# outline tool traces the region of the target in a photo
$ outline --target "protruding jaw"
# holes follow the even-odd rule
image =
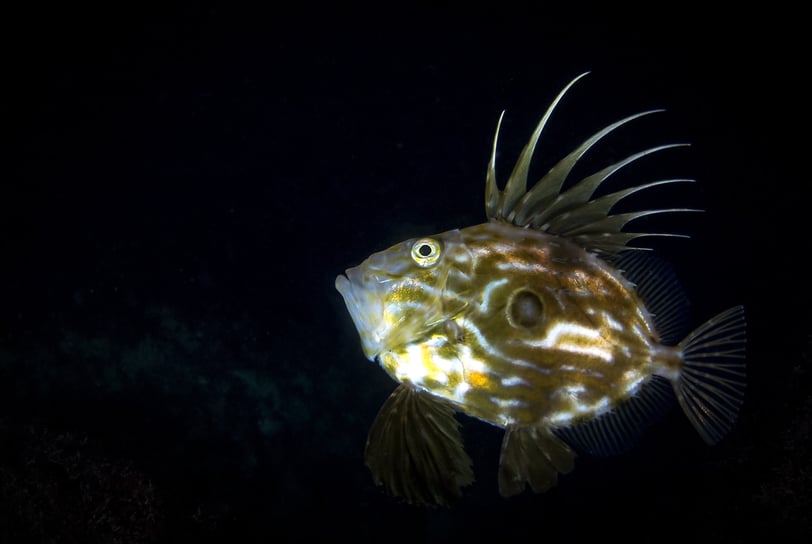
[[[371,362],[384,348],[384,344],[386,324],[383,318],[383,299],[382,292],[385,288],[383,283],[372,278],[359,266],[347,270],[345,275],[339,275],[336,279],[335,286],[344,299],[345,304],[359,334],[364,354]]]

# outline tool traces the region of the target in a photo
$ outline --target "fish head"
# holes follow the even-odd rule
[[[462,240],[459,230],[452,230],[434,236],[409,239],[370,256],[358,266],[347,269],[346,273],[337,277],[335,284],[359,333],[364,354],[371,362],[383,352],[426,339],[438,327],[464,310],[466,305],[465,286],[472,274],[472,257]]]

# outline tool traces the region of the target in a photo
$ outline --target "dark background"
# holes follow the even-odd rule
[[[806,128],[796,73],[802,71],[794,13],[734,12],[712,17],[699,5],[659,6],[655,12],[594,10],[583,4],[568,14],[529,4],[476,12],[472,8],[419,10],[390,5],[361,10],[312,4],[294,12],[192,4],[150,7],[36,7],[6,14],[3,42],[3,151],[0,205],[0,539],[4,542],[252,542],[293,541],[319,535],[363,541],[445,542],[452,538],[606,538],[740,542],[752,537],[807,541],[811,532],[809,273],[801,261],[808,252],[808,179],[790,168]],[[749,330],[749,386],[740,423],[721,445],[706,447],[678,410],[651,430],[630,454],[609,459],[578,458],[576,469],[547,494],[501,499],[495,486],[500,430],[460,416],[467,447],[478,481],[449,509],[427,510],[401,505],[374,486],[362,458],[367,429],[395,383],[362,356],[356,332],[333,284],[336,274],[397,240],[483,222],[484,177],[498,115],[506,108],[496,169],[501,181],[549,102],[570,79],[588,69],[593,72],[573,89],[553,118],[534,168],[540,173],[591,133],[630,113],[663,106],[667,111],[625,128],[592,151],[584,166],[601,166],[647,146],[689,140],[690,149],[666,152],[627,174],[630,184],[644,176],[694,177],[699,183],[647,196],[656,204],[699,207],[705,212],[658,219],[692,238],[647,241],[672,262],[692,300],[695,325],[735,303],[747,306]]]

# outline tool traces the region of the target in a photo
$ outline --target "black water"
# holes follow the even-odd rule
[[[4,542],[250,542],[295,541],[320,536],[368,541],[446,542],[453,538],[549,539],[593,536],[648,541],[675,538],[736,543],[756,536],[798,541],[810,537],[810,394],[809,275],[801,263],[809,250],[806,179],[790,169],[797,118],[793,27],[766,14],[716,20],[688,7],[633,22],[620,13],[557,16],[525,10],[486,13],[302,10],[296,13],[190,5],[134,10],[66,7],[11,13],[4,49],[3,154],[0,196],[0,540]],[[667,111],[630,126],[596,148],[586,164],[603,165],[647,146],[689,140],[690,149],[667,152],[627,175],[631,183],[646,175],[697,178],[697,184],[652,195],[652,203],[703,208],[705,213],[661,219],[692,238],[651,242],[660,255],[671,260],[693,302],[695,324],[736,303],[746,305],[749,325],[749,387],[740,423],[721,445],[706,447],[678,411],[656,426],[630,454],[608,459],[578,458],[576,470],[548,494],[501,499],[495,485],[501,432],[482,423],[460,418],[477,481],[454,507],[429,511],[400,504],[375,488],[362,459],[368,425],[395,384],[361,354],[356,332],[333,285],[335,276],[373,252],[406,238],[482,222],[484,177],[498,115],[505,108],[497,170],[503,180],[539,116],[563,85],[582,71],[592,71],[561,104],[535,167],[540,173],[592,132],[630,113],[663,106]],[[760,33],[779,24],[777,37],[768,42]]]

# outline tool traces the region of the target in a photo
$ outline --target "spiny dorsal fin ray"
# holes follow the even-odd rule
[[[667,209],[661,209],[647,210],[611,215],[590,223],[580,225],[576,228],[570,229],[559,234],[569,237],[584,234],[606,234],[619,233],[624,225],[635,219],[642,217],[661,213],[680,212],[696,212],[701,210],[686,208],[671,208]]]
[[[664,110],[651,110],[631,115],[608,126],[594,134],[551,168],[530,190],[525,193],[514,207],[502,209],[502,216],[517,225],[522,226],[527,224],[527,217],[531,214],[548,206],[559,194],[565,180],[579,159],[598,141],[613,131],[631,121],[640,117]],[[512,174],[505,190],[510,186],[513,179]],[[520,156],[520,162],[524,157]],[[509,203],[505,198],[505,204]]]
[[[521,227],[529,227],[573,239],[589,250],[611,255],[628,248],[624,245],[634,238],[645,236],[677,236],[664,233],[624,233],[620,230],[631,220],[650,214],[677,211],[699,211],[690,209],[662,209],[610,215],[611,208],[624,198],[640,190],[660,185],[692,180],[674,179],[643,184],[591,200],[595,192],[605,180],[615,172],[642,157],[655,152],[688,144],[667,144],[643,150],[582,179],[562,192],[563,185],[578,161],[593,145],[618,128],[640,117],[664,110],[658,109],[645,111],[624,118],[598,131],[557,163],[528,191],[527,180],[531,159],[542,132],[557,105],[572,86],[589,72],[584,72],[569,82],[551,103],[521,153],[503,190],[499,191],[495,171],[497,141],[504,113],[499,118],[486,177],[486,213],[488,219],[506,221]]]
[[[518,158],[504,190],[501,193],[501,202],[497,205],[495,214],[488,213],[488,218],[503,218],[527,192],[527,180],[531,159],[540,136],[548,120],[559,102],[570,88],[580,79],[590,72],[584,72],[575,78],[566,85],[549,106]],[[495,183],[495,156],[490,163],[487,176],[493,178]]]
[[[499,208],[500,192],[497,186],[495,174],[495,164],[498,136],[505,113],[503,109],[498,121],[493,143],[491,159],[490,158],[486,176],[486,214],[488,218],[494,218]]]
[[[598,232],[574,236],[571,237],[576,243],[593,251],[607,256],[611,256],[619,252],[629,250],[650,250],[650,248],[641,247],[627,246],[630,241],[637,238],[653,236],[666,237],[688,238],[684,235],[660,233],[631,233],[627,232],[607,233]]]
[[[633,193],[653,187],[666,184],[685,182],[693,182],[693,179],[676,179],[662,180],[636,186],[621,190],[584,203],[577,207],[561,210],[556,215],[548,217],[546,213],[538,218],[534,217],[529,224],[534,227],[555,234],[560,234],[581,226],[606,218],[614,205]],[[566,192],[562,197],[570,193]]]
[[[641,158],[656,152],[676,147],[684,146],[688,144],[668,144],[644,150],[626,158],[582,179],[567,190],[558,195],[548,204],[544,206],[536,206],[535,210],[517,214],[515,220],[521,220],[524,224],[539,228],[551,219],[573,210],[588,202],[600,185],[614,173],[631,163]],[[633,190],[617,198],[615,202],[636,191],[653,185],[640,185]],[[553,232],[546,228],[542,228],[549,232]]]

